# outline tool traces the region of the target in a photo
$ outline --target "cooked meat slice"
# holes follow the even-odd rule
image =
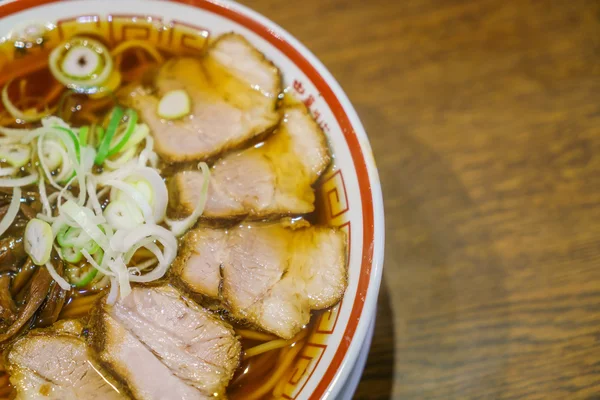
[[[139,399],[207,399],[216,395],[222,395],[240,360],[241,346],[230,326],[196,304],[184,298],[179,291],[169,286],[153,287],[135,287],[129,297],[119,300],[113,307],[101,302],[92,319],[92,342],[104,364],[126,383],[135,397]]]
[[[286,108],[283,121],[278,131],[261,146],[248,149],[226,156],[217,162],[212,168],[208,192],[208,198],[203,215],[209,218],[225,218],[248,215],[251,219],[261,219],[272,215],[301,214],[312,212],[314,208],[314,192],[312,186],[330,162],[330,156],[325,136],[303,106],[298,105]],[[202,173],[194,171],[185,171],[177,174],[170,180],[171,205],[181,214],[190,214],[200,198],[203,180]]]
[[[234,317],[251,323],[265,330],[284,338],[292,338],[310,319],[310,310],[327,308],[339,302],[345,289],[347,281],[345,262],[345,236],[343,232],[333,228],[311,227],[292,229],[281,224],[258,224],[242,225],[228,230],[208,228],[197,228],[187,233],[183,240],[183,248],[171,269],[174,280],[192,292],[211,300],[219,300],[224,308]]]
[[[94,365],[89,355],[87,346],[83,340],[70,334],[42,330],[34,331],[19,339],[9,348],[7,357],[8,371],[11,376],[10,381],[18,392],[17,399],[55,399],[59,400],[123,399],[128,398],[121,394],[113,384],[110,377]]]
[[[282,92],[279,70],[245,39],[238,34],[226,34],[217,39],[202,58],[177,58],[165,63],[158,73],[155,81],[158,91],[157,96],[134,92],[130,99],[133,105],[140,113],[142,120],[148,124],[154,137],[156,151],[166,162],[178,162],[205,159],[215,156],[225,150],[237,147],[252,138],[272,129],[280,121],[277,109],[278,95]],[[192,101],[192,108],[190,114],[178,120],[164,120],[157,113],[158,103],[161,96],[170,91],[185,89]]]

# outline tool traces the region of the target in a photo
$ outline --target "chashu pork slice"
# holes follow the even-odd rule
[[[344,232],[333,228],[317,227],[290,228],[278,223],[272,224],[258,223],[227,229],[199,228],[189,231],[183,239],[183,247],[172,268],[174,280],[191,292],[201,295],[211,302],[218,301],[222,307],[230,312],[232,317],[245,321],[283,338],[291,338],[309,322],[310,311],[327,308],[339,302],[347,285],[346,256],[346,240]]]
[[[166,162],[178,162],[208,159],[228,149],[237,147],[256,136],[269,131],[279,122],[280,116],[277,110],[278,97],[282,90],[279,70],[243,37],[236,34],[225,34],[217,39],[202,58],[173,58],[163,65],[155,78],[156,94],[146,94],[138,90],[133,92],[130,99],[132,106],[140,112],[141,119],[149,126],[155,141],[155,150]],[[160,98],[169,91],[185,89],[191,101],[191,112],[180,119],[170,120],[163,119],[157,112]]]
[[[128,397],[120,393],[110,376],[95,365],[90,356],[86,343],[73,332],[63,332],[51,329],[45,329],[31,332],[14,342],[8,350],[6,358],[8,371],[11,376],[10,380],[17,392],[17,399],[94,400],[128,399]],[[67,323],[78,324],[71,321]]]
[[[212,167],[207,196],[207,200],[203,214],[205,218],[224,219],[247,216],[251,219],[260,219],[276,215],[298,215],[313,212],[315,198],[313,185],[328,165],[331,159],[325,135],[302,104],[285,108],[284,118],[278,130],[262,145],[230,154],[221,159]],[[202,173],[197,171],[181,171],[170,179],[170,205],[179,214],[187,215],[192,212],[200,197],[204,180]]]
[[[102,301],[93,312],[91,333],[92,343],[102,363],[126,384],[135,399],[179,400],[194,399],[206,399],[224,396],[225,389],[240,361],[241,345],[231,326],[196,304],[183,297],[179,291],[169,286],[155,287],[135,287],[130,295],[111,306]]]

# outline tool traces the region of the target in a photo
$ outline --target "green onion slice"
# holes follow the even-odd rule
[[[96,165],[101,165],[109,154],[111,142],[116,132],[120,122],[123,117],[123,112],[122,107],[116,106],[113,110],[108,126],[99,146],[95,161]]]
[[[98,272],[98,270],[88,263],[84,263],[83,265],[77,266],[68,266],[66,270],[66,274],[70,282],[73,286],[81,288],[86,286],[92,282],[96,276]]]
[[[79,141],[81,146],[87,146],[88,139],[90,128],[89,126],[84,126],[79,129]]]
[[[24,235],[24,245],[25,251],[30,257],[34,264],[39,265],[44,265],[49,261],[52,248],[53,239],[52,228],[47,222],[33,217],[27,224]]]
[[[114,155],[121,151],[128,141],[132,135],[135,129],[138,119],[138,115],[136,111],[132,109],[127,109],[125,113],[128,119],[126,128],[124,133],[121,138],[115,146],[109,150],[108,155],[109,157]]]
[[[73,247],[62,247],[61,250],[62,258],[69,263],[74,264],[79,262],[82,260],[83,256],[80,250],[80,249]]]
[[[85,37],[74,37],[60,44],[50,53],[49,60],[49,69],[55,78],[69,88],[78,92],[95,93],[110,76],[113,69],[113,63],[111,55],[109,51],[103,44],[96,40]]]

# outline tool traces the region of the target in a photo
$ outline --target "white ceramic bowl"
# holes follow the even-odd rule
[[[310,109],[327,134],[335,157],[334,165],[325,175],[318,189],[318,197],[330,223],[346,230],[349,238],[349,287],[340,305],[318,317],[315,328],[296,366],[295,372],[286,384],[283,397],[290,399],[334,398],[339,395],[355,365],[360,351],[368,341],[368,328],[374,316],[381,276],[384,247],[384,219],[380,184],[371,149],[366,134],[350,102],[333,77],[314,55],[283,29],[264,17],[237,3],[225,1],[191,0],[158,1],[138,0],[71,0],[67,1],[45,0],[19,0],[0,5],[0,35],[6,35],[10,30],[29,22],[50,22],[56,24],[55,32],[66,37],[83,24],[90,32],[103,31],[116,41],[126,38],[144,38],[156,32],[149,27],[154,24],[166,24],[172,26],[175,33],[160,38],[165,45],[186,47],[193,51],[203,45],[207,38],[231,31],[240,32],[281,69],[285,83],[296,97],[310,104]],[[0,54],[0,69],[11,58],[13,54]]]

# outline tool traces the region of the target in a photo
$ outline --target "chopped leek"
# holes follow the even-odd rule
[[[84,126],[79,129],[79,141],[81,146],[87,146],[88,139],[90,128],[89,126]]]
[[[79,262],[82,260],[83,256],[80,250],[76,248],[72,247],[62,247],[61,250],[61,254],[63,259],[69,263],[74,264]]]
[[[94,162],[98,165],[101,165],[109,154],[110,148],[111,143],[114,136],[124,113],[121,107],[117,106],[113,110],[107,129],[103,136]]]
[[[116,145],[107,152],[109,157],[116,154],[123,149],[126,144],[130,138],[135,129],[138,117],[137,112],[132,109],[128,109],[124,112],[127,117],[127,125],[124,133]]]
[[[21,144],[7,144],[0,146],[0,159],[6,162],[12,166],[19,168],[24,166],[30,161],[31,155],[31,150],[30,146]]]
[[[4,234],[4,233],[10,226],[13,222],[20,208],[21,196],[21,190],[18,186],[14,186],[12,198],[8,208],[4,216],[0,222],[0,235]]]
[[[56,47],[50,54],[49,59],[49,69],[55,78],[69,88],[79,92],[95,93],[101,85],[105,83],[110,76],[113,70],[113,63],[112,58],[107,48],[101,43],[93,39],[85,37],[74,37]]]
[[[24,235],[24,245],[25,251],[31,258],[34,264],[39,265],[44,265],[49,261],[52,248],[53,238],[52,229],[50,225],[46,222],[36,218],[32,218],[27,224]]]
[[[144,223],[144,217],[140,209],[130,201],[125,199],[121,200],[116,200],[109,203],[104,211],[104,215],[108,223],[115,229],[132,229]]]
[[[191,101],[189,96],[185,90],[174,90],[166,93],[159,101],[157,113],[162,118],[170,120],[182,118],[190,113],[191,107]]]
[[[92,282],[96,276],[99,271],[91,265],[86,262],[84,265],[78,266],[69,265],[66,270],[66,274],[71,284],[76,287],[81,288],[86,286]]]

